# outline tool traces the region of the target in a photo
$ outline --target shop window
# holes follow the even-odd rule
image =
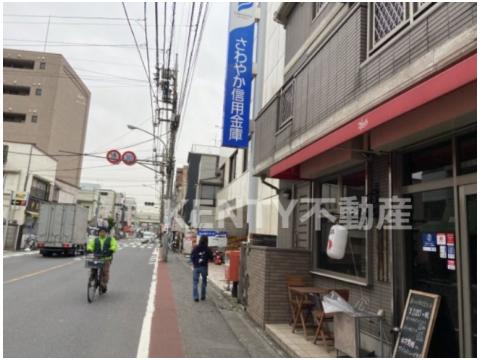
[[[458,170],[458,175],[462,175],[472,173],[476,173],[477,169],[477,136],[476,132],[457,138],[457,149],[458,165],[457,172]]]
[[[448,178],[453,176],[452,157],[452,149],[451,143],[450,141],[432,146],[404,154],[404,185],[410,185],[430,181]]]
[[[346,250],[343,259],[332,259],[327,256],[327,249],[329,232],[334,223],[324,216],[322,216],[319,224],[315,220],[317,237],[316,246],[316,270],[321,272],[324,271],[339,277],[346,277],[363,280],[366,280],[367,274],[367,251],[366,230],[349,229]],[[355,197],[356,201],[361,202],[363,196],[366,196],[366,188],[365,186],[366,174],[364,170],[357,170],[326,181],[322,181],[318,183],[319,194],[323,201],[329,201],[321,207],[339,220],[339,200],[344,197]]]
[[[454,330],[458,328],[457,275],[456,268],[459,264],[455,254],[459,240],[455,238],[455,217],[453,188],[447,188],[411,194],[412,202],[412,230],[406,232],[406,242],[407,256],[406,271],[407,288],[416,290],[439,294],[442,298],[428,357],[458,357],[458,331]],[[446,337],[449,341],[445,342]]]
[[[288,123],[293,120],[294,93],[294,82],[292,81],[283,89],[280,94],[279,109],[279,117],[278,128],[280,129]]]

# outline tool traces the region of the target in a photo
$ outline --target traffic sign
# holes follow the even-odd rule
[[[121,153],[117,150],[111,150],[107,152],[106,157],[108,161],[112,164],[118,164],[122,161],[122,157]]]
[[[122,160],[125,164],[130,166],[135,164],[137,160],[137,158],[134,152],[130,151],[125,151],[122,156]]]

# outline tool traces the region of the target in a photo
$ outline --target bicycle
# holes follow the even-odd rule
[[[100,280],[102,275],[104,260],[98,257],[92,256],[88,256],[90,257],[86,257],[85,267],[90,269],[90,273],[88,281],[87,292],[87,297],[89,304],[95,300],[97,291],[98,290],[99,295],[102,295],[103,293],[102,289],[100,289]]]

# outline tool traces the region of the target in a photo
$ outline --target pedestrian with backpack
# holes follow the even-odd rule
[[[200,299],[204,301],[206,297],[206,293],[208,270],[208,262],[213,260],[213,255],[208,245],[208,237],[204,235],[201,235],[199,243],[193,250],[190,257],[194,267],[193,272],[193,298],[195,302],[199,302],[198,286],[200,275],[202,279]]]

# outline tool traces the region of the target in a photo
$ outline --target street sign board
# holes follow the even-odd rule
[[[122,156],[122,160],[125,164],[130,166],[135,164],[137,160],[137,158],[134,152],[130,151],[125,151]]]
[[[115,165],[120,163],[122,161],[122,157],[121,153],[117,150],[111,150],[107,152],[106,157],[107,159],[110,163]]]
[[[28,193],[24,192],[16,192],[14,197],[11,202],[11,205],[18,206],[27,206],[29,195],[28,197]]]
[[[229,32],[227,62],[227,72],[226,76],[224,101],[222,146],[226,147],[241,148],[248,148],[249,134],[251,84],[253,76],[252,71],[252,66],[255,18],[255,3],[251,2],[235,2],[230,4]]]
[[[223,231],[210,230],[206,229],[199,229],[197,232],[197,241],[199,241],[200,237],[203,236],[207,236],[208,238],[208,246],[213,247],[226,247],[228,242],[228,236],[227,232]]]

